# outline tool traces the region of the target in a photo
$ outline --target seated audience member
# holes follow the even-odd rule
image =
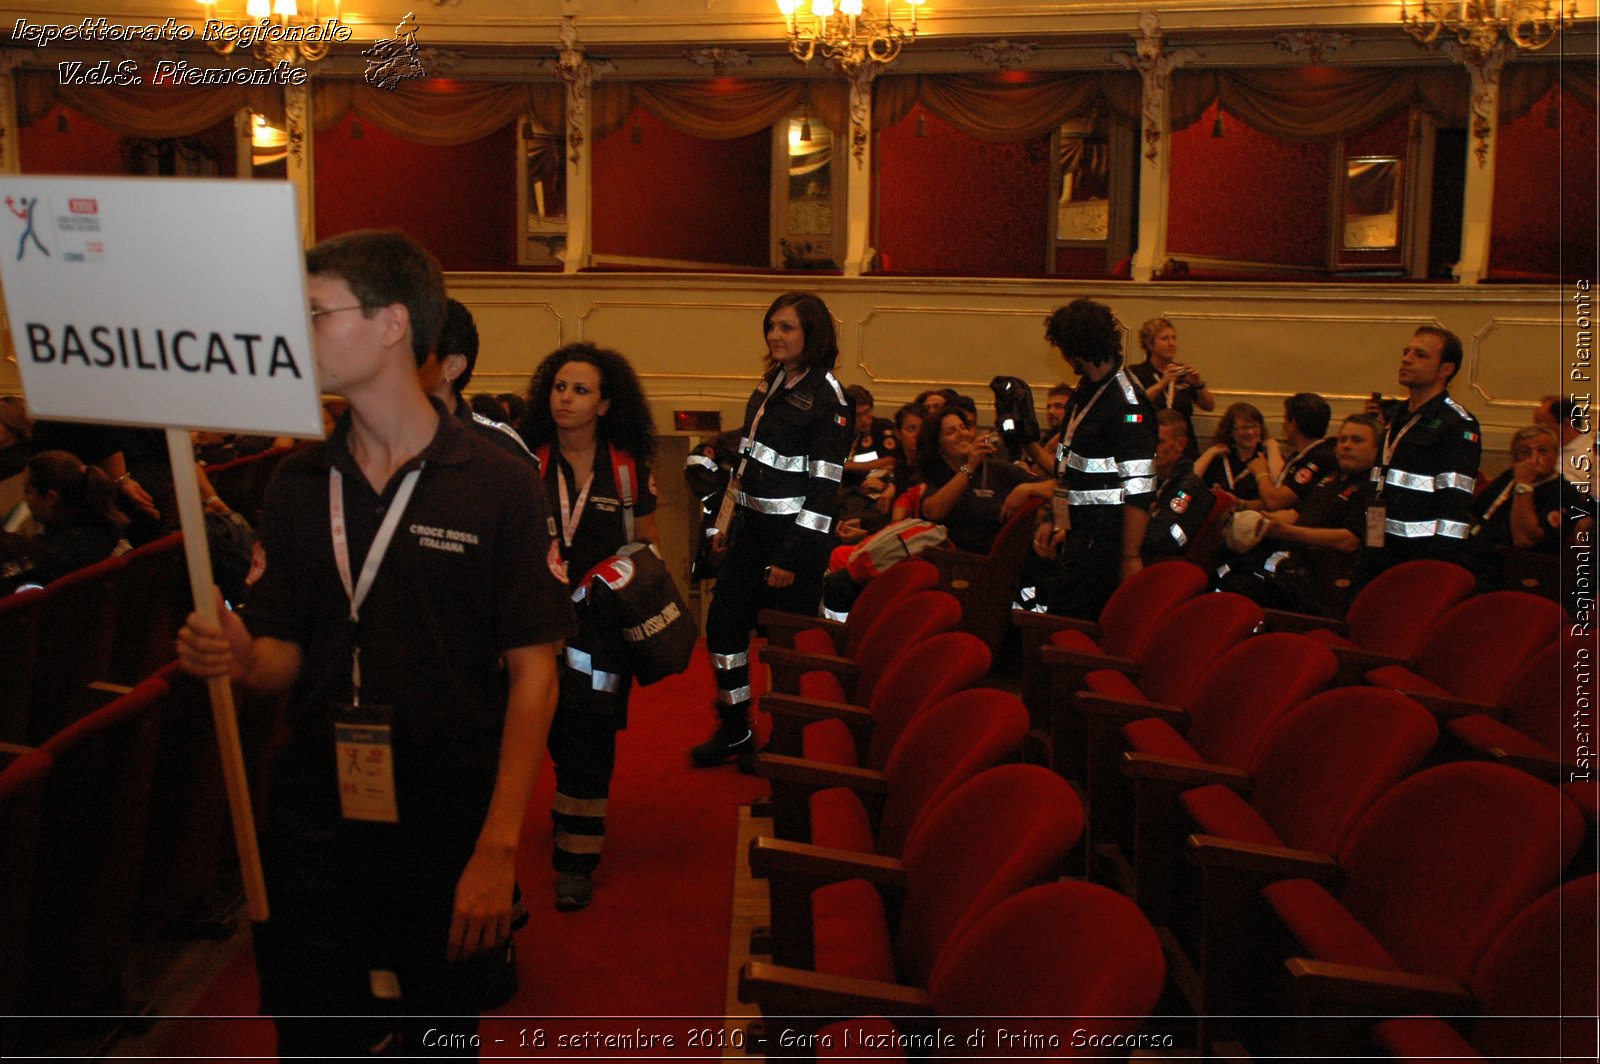
[[[118,505],[126,515],[135,516],[147,526],[158,526],[162,515],[151,493],[140,481],[128,454],[129,434],[139,430],[127,430],[111,426],[43,420],[35,420],[30,441],[31,454],[55,450],[70,452],[86,465],[97,466],[111,478],[119,493]],[[158,432],[163,442],[160,454],[165,461],[164,436]]]
[[[897,492],[905,492],[915,481],[915,463],[917,442],[924,418],[922,406],[914,401],[898,409],[893,420],[897,445],[895,454],[894,479]]]
[[[477,435],[538,471],[539,465],[518,430],[509,423],[479,414],[463,395],[473,376],[479,351],[479,336],[474,319],[466,306],[453,298],[447,299],[444,320],[433,350],[418,368],[419,378],[426,392],[443,404],[445,411],[459,418]]]
[[[521,425],[526,412],[527,402],[524,397],[515,393],[500,393],[496,397],[507,412],[507,425]]]
[[[1568,482],[1589,484],[1597,462],[1595,451],[1596,439],[1586,406],[1581,406],[1573,399],[1560,396],[1546,396],[1540,403],[1534,414],[1534,423],[1552,432],[1561,444],[1560,473]]]
[[[1464,561],[1487,585],[1498,586],[1503,563],[1496,548],[1507,547],[1556,555],[1574,521],[1583,515],[1587,501],[1582,491],[1564,479],[1557,467],[1560,451],[1556,435],[1538,425],[1522,428],[1513,437],[1510,450],[1513,464],[1478,493],[1473,502],[1473,522],[1469,531]]]
[[[1145,391],[1146,396],[1157,410],[1174,409],[1184,417],[1191,442],[1187,458],[1197,458],[1191,412],[1196,407],[1209,412],[1215,408],[1215,400],[1196,368],[1176,360],[1177,342],[1175,327],[1167,318],[1159,317],[1146,321],[1140,328],[1139,341],[1146,354],[1146,361],[1128,366],[1130,374]]]
[[[472,411],[487,419],[500,423],[507,423],[507,413],[505,405],[493,395],[486,393],[477,393],[470,398],[469,405]]]
[[[111,479],[98,467],[85,465],[75,456],[65,451],[44,451],[28,459],[23,499],[42,528],[26,551],[33,565],[25,575],[26,583],[42,585],[113,555],[122,539],[127,520],[116,508],[116,489]]]
[[[921,503],[922,517],[945,525],[953,546],[974,553],[988,553],[1005,515],[1020,505],[1010,497],[1029,481],[1028,474],[1013,464],[995,457],[1003,448],[996,432],[977,433],[970,415],[960,406],[951,405],[925,420],[918,443],[918,468],[924,485]]]
[[[1333,612],[1324,592],[1334,580],[1353,571],[1355,558],[1364,541],[1368,505],[1372,502],[1371,470],[1377,461],[1382,427],[1368,415],[1353,415],[1345,420],[1335,441],[1339,474],[1312,491],[1297,510],[1269,511],[1260,515],[1265,524],[1262,542],[1246,554],[1227,554],[1218,572],[1220,588],[1246,595],[1264,606],[1320,614]]]
[[[0,521],[21,501],[25,469],[30,452],[29,443],[31,424],[21,402],[12,397],[0,398]]]
[[[1051,388],[1047,394],[1044,424],[1041,428],[1042,438],[1038,443],[1027,446],[1026,461],[1031,472],[1040,477],[1055,477],[1055,450],[1059,443],[1067,405],[1075,387],[1069,382],[1059,382]]]
[[[1251,463],[1267,455],[1263,443],[1265,435],[1264,418],[1258,409],[1249,403],[1239,402],[1228,407],[1217,427],[1212,445],[1203,452],[1195,463],[1195,472],[1209,485],[1219,487],[1236,496],[1250,509],[1259,509],[1261,504],[1255,476],[1251,471]]]
[[[861,484],[871,472],[878,470],[892,470],[899,445],[893,421],[874,417],[875,404],[872,394],[864,386],[852,385],[845,389],[846,399],[854,406],[855,426],[850,452],[844,467],[843,486],[848,487]]]
[[[1313,393],[1298,393],[1284,400],[1283,423],[1287,454],[1275,438],[1265,441],[1265,457],[1252,463],[1250,470],[1255,480],[1264,510],[1295,508],[1315,487],[1338,474],[1334,438],[1324,438],[1332,414],[1326,400]]]
[[[1189,424],[1176,410],[1164,409],[1157,413],[1158,438],[1154,460],[1156,495],[1142,550],[1145,565],[1165,559],[1183,557],[1217,501],[1210,489],[1194,472],[1192,464],[1185,455],[1189,441]]]

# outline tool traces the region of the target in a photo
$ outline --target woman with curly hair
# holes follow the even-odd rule
[[[557,522],[560,554],[574,582],[630,541],[643,540],[658,545],[655,484],[648,465],[655,455],[656,440],[651,412],[633,368],[619,352],[575,342],[553,352],[535,369],[520,430],[527,445],[540,457],[542,474]],[[604,835],[606,808],[616,757],[616,732],[625,726],[631,676],[597,668],[589,653],[600,633],[588,632],[581,621],[579,633],[569,641],[560,671],[560,697],[547,742],[557,772],[553,810],[554,830],[555,905],[565,911],[589,904]]]
[[[1251,503],[1250,509],[1260,509],[1260,493],[1251,465],[1259,461],[1264,472],[1268,457],[1264,445],[1265,431],[1264,418],[1259,409],[1246,402],[1238,402],[1229,406],[1217,426],[1212,445],[1206,449],[1195,463],[1194,470],[1207,484],[1228,491],[1243,502]]]

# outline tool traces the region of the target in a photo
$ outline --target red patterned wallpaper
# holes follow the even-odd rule
[[[1218,110],[1215,102],[1197,122],[1171,136],[1168,248],[1172,257],[1205,256],[1274,264],[1324,266],[1327,254],[1331,161],[1330,145],[1290,143],[1256,131],[1234,116],[1224,114],[1224,137],[1212,137]]]
[[[593,162],[593,235],[596,254],[697,261],[747,267],[769,266],[771,140],[768,131],[730,140],[703,140],[673,130],[641,108],[636,108],[619,131],[589,144]]]
[[[18,147],[22,172],[34,174],[121,175],[124,171],[121,147],[122,135],[89,119],[64,105],[57,105],[33,124],[21,128],[18,133]],[[67,121],[67,131],[62,133],[57,126],[64,115]]]
[[[349,114],[335,128],[315,135],[316,185],[316,231],[319,239],[360,228],[402,228],[434,252],[446,270],[497,270],[515,267],[516,205],[515,150],[515,129],[509,125],[481,140],[458,146],[431,146],[404,140],[368,122],[361,123],[361,137],[353,136],[355,118]]]
[[[1497,147],[1490,262],[1490,276],[1518,278],[1530,275],[1554,278],[1561,272],[1563,256],[1568,277],[1594,269],[1597,219],[1595,198],[1596,114],[1569,95],[1552,91],[1517,121],[1501,127]],[[1560,128],[1549,128],[1550,113],[1559,106]],[[1468,166],[1476,166],[1476,159],[1469,154]]]
[[[876,214],[877,243],[888,271],[969,274],[1044,276],[1049,204],[1049,137],[1023,143],[995,144],[970,138],[918,107],[900,123],[878,133],[876,157],[880,193]],[[918,137],[918,116],[923,116],[924,137]]]

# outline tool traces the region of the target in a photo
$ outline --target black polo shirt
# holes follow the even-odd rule
[[[306,886],[331,884],[352,859],[351,842],[391,828],[342,821],[336,785],[332,706],[350,699],[352,638],[348,602],[334,559],[329,516],[330,468],[341,471],[353,580],[359,573],[382,517],[409,469],[421,467],[420,477],[361,612],[362,703],[391,705],[400,836],[420,842],[413,852],[448,863],[465,860],[483,823],[494,784],[505,708],[499,661],[503,650],[563,640],[574,628],[566,587],[558,581],[548,511],[525,465],[479,438],[435,401],[440,426],[429,447],[393,476],[380,495],[371,488],[348,449],[349,415],[343,417],[330,439],[287,455],[269,486],[260,533],[263,550],[243,606],[251,632],[298,644],[303,662],[288,705],[289,738],[275,759],[268,803],[268,832],[277,875]]]
[[[1305,500],[1314,489],[1337,477],[1339,473],[1335,439],[1327,438],[1313,443],[1287,460],[1278,483],[1293,490],[1298,500]]]

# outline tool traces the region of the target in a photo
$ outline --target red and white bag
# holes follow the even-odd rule
[[[907,518],[888,525],[858,544],[847,559],[846,568],[853,579],[858,583],[864,584],[899,562],[945,543],[948,537],[945,527],[922,518]]]

